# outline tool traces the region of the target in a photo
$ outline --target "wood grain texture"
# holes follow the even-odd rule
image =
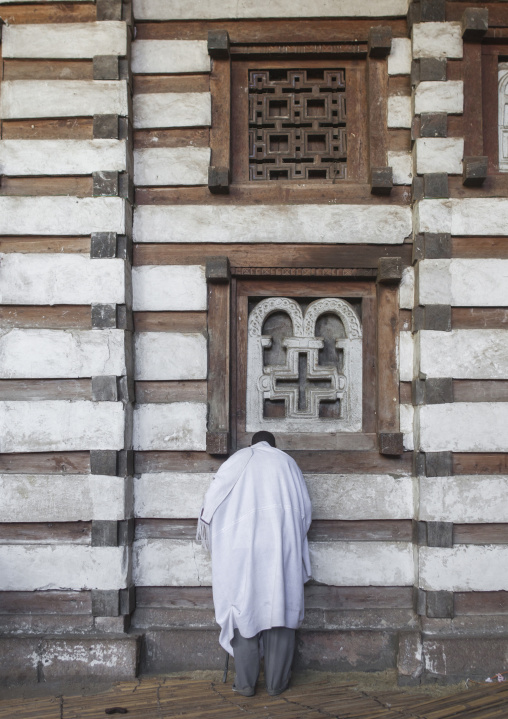
[[[194,74],[172,75],[133,75],[133,91],[134,95],[151,93],[186,92],[206,92],[210,91],[210,81],[209,74]]]
[[[0,614],[91,614],[91,591],[63,591],[9,592],[0,592]]]
[[[369,58],[367,67],[368,79],[367,94],[369,125],[369,154],[370,168],[376,168],[385,167],[387,163],[386,153],[387,147],[387,129],[386,125],[387,107],[387,85],[388,81],[387,64],[384,59]]]
[[[0,524],[0,544],[15,543],[28,543],[51,544],[57,543],[74,544],[90,544],[91,538],[91,522],[54,522],[50,523],[4,523]]]
[[[3,80],[50,80],[54,79],[77,80],[93,80],[93,60],[31,60],[5,59]]]
[[[290,185],[289,182],[279,181],[272,184],[259,182],[254,186],[240,183],[230,185],[229,195],[214,194],[204,187],[187,187],[137,188],[135,197],[137,205],[199,204],[230,205],[261,204],[330,204],[357,204],[410,205],[411,195],[403,186],[394,186],[389,196],[377,196],[371,194],[370,184],[366,184],[366,176],[362,176],[358,183],[341,180],[333,184],[329,181],[310,180],[300,185]],[[235,152],[237,133],[233,132],[233,179],[239,170],[234,169],[238,156]],[[363,171],[363,148],[367,146],[362,143],[359,148],[359,162]]]
[[[452,453],[453,475],[463,475],[476,474],[480,475],[491,474],[508,474],[508,453]]]
[[[411,147],[412,143],[411,138],[411,131],[406,129],[387,129],[387,149],[393,151],[411,152]]]
[[[453,380],[453,400],[456,402],[508,402],[508,381],[504,380]]]
[[[452,307],[451,314],[452,329],[504,329],[508,328],[508,309],[504,308],[490,308]]]
[[[508,14],[507,9],[504,3],[492,2],[468,2],[467,6],[465,5],[464,0],[448,0],[446,3],[446,19],[448,22],[453,21],[460,21],[465,7],[479,7],[488,9],[489,13],[489,28],[508,27]]]
[[[74,452],[23,453],[0,454],[0,473],[31,474],[86,474],[90,472],[90,453],[87,451],[78,451]]]
[[[84,254],[88,255],[90,252],[90,237],[36,237],[28,236],[24,237],[12,236],[2,236],[0,239],[0,253],[61,253]]]
[[[91,306],[81,305],[72,306],[66,305],[42,306],[27,306],[5,305],[0,307],[0,328],[7,328],[15,327],[24,328],[59,329],[91,329]]]
[[[207,316],[206,312],[173,312],[169,311],[153,312],[143,312],[139,311],[133,313],[135,331],[142,332],[175,332],[194,333],[196,332],[205,333],[207,328]]]
[[[196,402],[207,402],[207,381],[139,381],[135,383],[135,395],[137,404],[146,403]]]
[[[498,174],[488,174],[486,178],[481,186],[467,186],[462,184],[462,176],[449,176],[449,191],[450,197],[459,199],[471,197],[498,197],[508,194],[508,178],[506,174],[497,172],[497,153],[495,159],[495,167],[489,165],[489,173],[496,173]],[[486,128],[484,136],[487,139],[489,132]],[[484,148],[480,154],[483,155],[488,155]],[[486,127],[490,127],[491,123],[486,122]],[[486,142],[490,141],[486,139]]]
[[[210,77],[210,88],[212,99],[212,119],[210,133],[211,165],[230,169],[231,159],[231,60],[227,59],[212,59],[212,71]]]
[[[457,79],[468,79],[464,83],[464,111],[463,115],[464,121],[464,156],[479,156],[483,154],[483,123],[482,100],[482,67],[481,44],[475,41],[464,41],[463,48],[463,77]]]
[[[454,612],[456,616],[477,614],[482,615],[508,614],[508,591],[495,591],[491,592],[454,592]]]
[[[169,129],[139,130],[134,131],[134,149],[154,147],[185,147],[189,146],[200,147],[208,147],[210,142],[209,137],[209,128],[173,128]]]
[[[378,432],[399,432],[399,376],[397,355],[398,339],[398,285],[385,285],[379,284],[378,289],[378,335],[377,342],[378,400],[377,404],[378,412]]]
[[[226,458],[213,457],[204,452],[193,452],[149,451],[144,452],[138,451],[134,453],[134,465],[136,474],[171,471],[180,472],[216,472]]]
[[[482,259],[486,258],[503,259],[508,259],[508,240],[504,237],[451,237],[451,245],[452,257],[471,259]],[[508,182],[506,188],[508,195]],[[488,177],[487,181],[492,178]]]
[[[2,120],[2,139],[73,139],[77,140],[88,139],[93,139],[93,118],[53,118],[51,119],[9,120]]]
[[[30,3],[2,5],[0,9],[0,17],[5,23],[12,24],[42,24],[84,22],[92,22],[96,20],[96,7],[95,3],[89,2],[75,2],[67,3],[63,2],[49,3],[34,2]]]
[[[92,392],[91,379],[26,379],[20,380],[8,379],[0,380],[0,400],[4,401],[9,400],[92,400]]]
[[[456,544],[508,544],[508,524],[499,523],[497,524],[453,524],[453,543]]]
[[[207,429],[211,432],[229,432],[229,411],[230,406],[229,387],[229,352],[230,342],[229,297],[229,283],[214,283],[208,283],[208,389],[207,393],[208,407],[208,420]]]
[[[260,267],[361,268],[377,268],[379,258],[393,256],[394,249],[393,245],[336,245],[320,246],[312,245],[276,244],[261,243],[253,245],[245,244],[198,244],[143,243],[134,245],[133,265],[160,265],[203,264],[206,257],[224,255],[228,257],[233,267]],[[412,245],[397,246],[397,254],[402,257],[403,264],[409,266],[411,262]]]
[[[498,126],[496,118],[498,117],[498,55],[482,55],[482,113],[486,120],[483,136],[483,150],[480,155],[488,156],[489,160],[488,168],[490,172],[496,172],[498,167]]]
[[[92,176],[65,176],[21,177],[11,177],[3,175],[0,190],[0,196],[62,196],[89,197],[93,196],[93,183]]]

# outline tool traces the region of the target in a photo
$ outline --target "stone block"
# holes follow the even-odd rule
[[[392,167],[385,167],[371,168],[370,175],[371,192],[374,194],[381,194],[385,195],[390,193],[393,186],[393,172]]]
[[[424,329],[446,332],[451,331],[451,305],[427,305],[425,308],[425,322]]]
[[[137,39],[132,45],[132,72],[138,74],[190,73],[210,72],[210,58],[207,48],[207,42],[202,40],[177,40]]]
[[[387,156],[388,164],[392,169],[394,185],[411,185],[413,177],[412,171],[413,163],[413,159],[411,153],[403,151],[388,151]]]
[[[379,450],[382,455],[402,455],[404,452],[403,434],[399,432],[394,432],[390,433],[384,432],[379,432]]]
[[[410,632],[400,632],[398,640],[397,667],[399,685],[407,685],[412,682],[416,683],[420,682],[424,670],[422,650],[423,649],[421,633],[414,630]]]
[[[110,232],[103,232],[99,233],[91,233],[91,243],[90,258],[112,258],[116,257],[117,239],[116,233]]]
[[[118,196],[119,192],[119,183],[118,172],[110,171],[100,171],[92,173],[93,181],[93,197],[110,196]]]
[[[93,139],[119,139],[119,115],[110,114],[106,115],[93,115]]]
[[[195,265],[181,266],[153,266],[151,265],[134,267],[132,271],[133,291],[133,311],[180,311],[194,311],[207,310],[207,289],[204,266]]]
[[[114,171],[124,170],[126,166],[126,148],[125,143],[117,140],[94,140],[48,139],[44,140],[36,139],[7,139],[0,142],[0,165],[4,175],[19,176],[74,175],[88,175],[99,168],[103,170]]]
[[[117,452],[113,450],[92,450],[90,453],[90,459],[91,473],[99,475],[116,476],[117,474]]]
[[[92,383],[92,401],[100,401],[117,402],[119,398],[118,396],[117,377],[112,375],[104,375],[100,376],[91,377]]]
[[[92,590],[91,594],[92,604],[92,615],[95,617],[117,617],[120,613],[120,590]]]
[[[445,138],[447,135],[447,113],[436,113],[426,112],[421,114],[420,135],[422,137],[437,138]]]
[[[131,205],[134,204],[134,183],[132,177],[128,173],[120,172],[118,178],[118,195],[123,198],[127,200]]]
[[[425,475],[428,477],[445,477],[453,475],[453,457],[451,452],[443,451],[445,452],[425,452]]]
[[[115,547],[119,546],[118,527],[118,522],[107,520],[92,520],[91,545],[93,547]]]
[[[506,452],[508,448],[508,439],[505,432],[497,432],[495,428],[507,426],[508,422],[508,404],[501,402],[457,402],[451,404],[429,405],[420,408],[420,438],[421,448],[427,452],[441,452],[445,451],[460,452]]]
[[[133,99],[133,123],[135,129],[159,127],[178,127],[209,126],[211,122],[211,96],[209,92],[195,92],[179,93],[174,92],[170,93],[151,93],[135,95]]]
[[[403,542],[398,543],[381,541],[373,542],[347,541],[342,542],[332,541],[311,541],[309,547],[314,581],[339,586],[412,586],[414,581],[414,566],[412,544]]]
[[[420,18],[421,22],[444,22],[446,19],[446,5],[445,0],[420,0]]]
[[[119,546],[124,546],[133,544],[134,538],[134,519],[132,518],[119,521],[118,524],[118,542]]]
[[[488,169],[488,156],[468,156],[463,158],[463,184],[467,186],[481,186],[487,177]]]
[[[472,592],[506,591],[506,585],[504,572],[500,570],[508,559],[508,546],[504,545],[457,545],[450,549],[445,549],[438,547],[419,547],[420,586],[427,591]]]
[[[426,616],[430,618],[454,618],[454,593],[446,591],[426,591]]]
[[[466,523],[508,523],[508,503],[499,500],[508,491],[508,477],[499,475],[462,475],[455,477],[420,478],[420,517],[427,522],[442,521],[461,524]]]
[[[141,672],[150,674],[155,673],[160,673],[217,669],[222,671],[224,664],[224,651],[218,643],[219,629],[215,628],[211,630],[181,628],[183,629],[159,630],[148,630],[144,635],[140,665]]]
[[[118,21],[122,20],[122,0],[97,0],[97,20],[104,21]]]
[[[483,682],[487,676],[495,675],[504,664],[508,645],[508,635],[498,637],[485,636],[467,637],[437,637],[431,636],[423,639],[423,651],[425,667],[425,678],[426,682],[455,683],[463,681],[465,677]]]
[[[190,147],[178,147],[142,148],[134,150],[134,180],[137,186],[206,185],[208,180],[210,157],[210,148],[188,146]]]
[[[202,451],[206,450],[206,423],[207,407],[205,403],[179,402],[168,404],[149,404],[139,405],[134,411],[134,450],[161,450]]]
[[[326,631],[300,630],[297,634],[294,668],[298,670],[343,671],[383,671],[396,666],[397,640],[395,632],[371,631]]]
[[[449,548],[453,547],[453,522],[439,522],[432,521],[427,523],[427,546],[432,547],[440,547]]]
[[[369,28],[368,43],[368,52],[370,57],[380,58],[384,58],[390,53],[392,40],[392,31],[390,26],[377,26]]]
[[[206,438],[206,452],[213,455],[227,455],[229,451],[229,432],[213,431],[207,431]]]
[[[463,113],[464,98],[462,81],[450,81],[445,82],[435,81],[430,81],[420,82],[415,91],[415,113],[420,114],[425,112],[438,113],[459,114]]]
[[[403,267],[402,258],[398,257],[383,257],[378,260],[377,282],[381,284],[390,284],[394,283],[397,284],[402,280]]]
[[[93,80],[119,80],[119,65],[118,56],[114,55],[97,55],[93,57]]]
[[[401,95],[392,95],[387,97],[387,126],[390,128],[411,128],[412,118],[411,99],[409,96]]]
[[[220,30],[209,30],[208,33],[207,49],[210,56],[215,59],[225,59],[229,58],[230,50],[230,43],[228,31],[218,29]]]
[[[489,23],[489,13],[488,8],[466,8],[463,13],[461,20],[461,30],[463,38],[469,40],[479,40],[484,36],[488,29]]]
[[[95,55],[126,55],[127,49],[126,27],[122,22],[107,23],[93,22],[74,22],[34,24],[29,23],[11,24],[6,25],[3,36],[3,57],[8,58],[37,59],[63,59],[67,60],[91,58]]]
[[[91,305],[91,314],[92,328],[97,329],[116,328],[117,324],[117,304],[98,304],[96,303]]]
[[[225,167],[210,166],[208,169],[208,173],[207,180],[209,191],[214,194],[229,194],[230,174],[229,168]]]
[[[408,38],[393,38],[391,44],[391,51],[388,57],[388,75],[400,75],[409,74],[411,70],[411,61],[412,57],[411,46],[411,40]]]
[[[228,256],[216,256],[214,257],[208,257],[206,263],[205,276],[208,283],[227,283],[230,279],[230,268]]]
[[[453,381],[451,377],[445,378],[428,378],[425,382],[425,404],[437,404],[450,403],[454,401],[453,392]]]
[[[464,140],[461,138],[418,138],[416,141],[416,169],[419,174],[461,174],[463,169]],[[438,194],[434,194],[427,197],[442,197],[448,195]],[[447,191],[447,187],[439,188],[439,192]]]
[[[136,590],[135,586],[131,585],[129,587],[120,590],[120,613],[123,615],[129,615],[133,613],[135,609],[136,601]]]
[[[137,587],[168,586],[183,586],[194,587],[211,585],[211,562],[210,557],[200,544],[194,540],[186,539],[158,539],[151,538],[135,540],[133,547],[133,581]],[[170,563],[167,557],[171,557]]]
[[[424,233],[424,256],[420,259],[442,259],[451,258],[452,251],[451,238],[450,233]]]
[[[438,82],[446,81],[447,63],[446,58],[433,58],[435,57],[428,58],[424,57],[419,60],[420,69],[419,67],[419,82],[432,81],[440,81]]]
[[[412,188],[412,196],[413,202],[420,202],[424,197],[424,181],[423,177],[413,177]]]
[[[120,450],[117,454],[117,475],[121,477],[131,477],[134,473],[134,454],[133,450],[129,449],[127,450]]]
[[[100,632],[102,634],[115,634],[117,635],[125,633],[130,629],[130,616],[124,616],[120,615],[111,617],[109,616],[105,617],[99,616],[94,618],[94,628],[96,632]]]
[[[413,24],[412,30],[413,46],[413,58],[446,58],[460,59],[463,55],[463,44],[461,34],[461,27],[459,22],[441,22],[430,21],[426,22],[418,23]]]
[[[449,197],[448,176],[445,172],[432,172],[424,174],[424,198],[438,198]]]

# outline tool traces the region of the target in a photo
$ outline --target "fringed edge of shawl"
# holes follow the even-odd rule
[[[204,549],[206,549],[211,555],[210,530],[210,525],[203,521],[201,517],[198,520],[196,535],[196,541],[202,545]]]

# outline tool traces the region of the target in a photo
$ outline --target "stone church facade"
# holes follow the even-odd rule
[[[317,0],[313,1],[123,0],[12,3],[2,0],[0,176],[0,645],[7,681],[41,682],[63,677],[132,678],[136,673],[219,668],[223,661],[213,614],[209,560],[193,537],[201,500],[215,472],[230,452],[248,445],[253,432],[268,428],[304,471],[314,507],[310,539],[313,579],[306,589],[306,620],[298,636],[297,667],[344,671],[397,669],[400,684],[482,677],[505,669],[508,656],[508,438],[508,4],[451,0]]]

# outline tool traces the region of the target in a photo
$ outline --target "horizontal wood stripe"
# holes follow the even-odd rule
[[[508,474],[508,453],[452,453],[453,474],[457,475],[484,474]]]
[[[374,474],[387,472],[397,474],[406,475],[411,473],[412,463],[412,452],[406,452],[400,457],[390,457],[381,455],[376,451],[325,451],[319,452],[302,450],[288,452],[297,462],[302,470],[307,473],[328,474],[332,471],[336,473],[361,474]],[[135,456],[135,474],[169,471],[186,472],[215,472],[225,459],[213,457],[204,452],[136,451]]]
[[[185,147],[189,146],[198,147],[209,147],[210,141],[209,137],[210,133],[209,128],[172,128],[168,129],[163,128],[151,130],[134,130],[134,149],[139,149],[157,147]]]
[[[146,22],[136,24],[136,39],[159,39],[206,40],[208,30],[227,30],[232,43],[275,43],[280,44],[300,42],[336,42],[351,41],[352,37],[358,42],[367,42],[370,27],[375,23],[373,19],[358,20],[320,19],[307,18],[304,23],[297,19],[280,20],[276,19],[264,20],[234,20]],[[390,24],[394,37],[405,37],[407,32],[405,20],[389,20],[382,24]]]
[[[389,129],[387,132],[387,149],[391,151],[410,152],[411,150],[411,131],[403,129]]]
[[[133,75],[133,90],[134,94],[177,92],[209,92],[210,88],[209,74],[185,74],[181,75]]]
[[[72,400],[81,399],[92,400],[92,392],[91,379],[5,379],[0,381],[0,400]]]
[[[452,329],[508,329],[508,309],[504,308],[478,307],[451,307],[451,313]]]
[[[3,66],[3,80],[21,80],[30,79],[45,80],[49,79],[84,80],[93,80],[93,64],[92,60],[34,60],[12,59],[5,59]]]
[[[412,391],[411,382],[403,381],[405,382],[400,382],[399,389],[399,400],[400,404],[412,404]]]
[[[93,139],[93,119],[80,117],[78,118],[57,118],[41,119],[19,120],[2,120],[2,139],[71,139],[76,140]]]
[[[51,523],[6,523],[0,524],[0,543],[32,543],[51,544],[60,542],[67,544],[89,544],[91,540],[91,522],[53,522]]]
[[[4,23],[13,24],[33,24],[87,22],[92,22],[97,20],[95,3],[88,2],[54,3],[38,3],[12,4],[2,6],[0,15]]]
[[[91,591],[48,591],[26,592],[10,591],[8,592],[0,592],[0,614],[72,614],[91,614]]]
[[[331,202],[335,204],[402,205],[409,205],[411,194],[404,187],[394,186],[389,196],[372,195],[370,184],[334,183],[324,184],[318,181],[309,181],[305,185],[293,186],[281,182],[274,185],[258,183],[255,188],[250,185],[230,185],[229,195],[212,194],[206,187],[187,187],[137,188],[135,194],[136,205],[207,204],[213,205],[278,204],[296,204],[303,203],[327,204]]]
[[[137,404],[148,403],[194,402],[206,402],[207,394],[207,381],[137,381],[135,384],[135,392],[136,400]]]
[[[91,306],[85,305],[23,306],[10,305],[8,306],[0,306],[0,328],[9,328],[13,327],[22,328],[67,329],[91,329]]]
[[[454,524],[453,529],[453,540],[454,544],[508,544],[508,524],[504,523],[496,524]]]
[[[454,612],[456,616],[467,615],[485,615],[508,614],[508,591],[494,591],[490,592],[454,592]]]
[[[55,196],[68,195],[78,197],[93,197],[93,185],[92,176],[72,176],[26,177],[11,177],[3,175],[2,179],[2,183],[0,187],[0,196]]]
[[[508,380],[461,380],[453,379],[453,402],[504,402],[508,401]],[[400,382],[399,396],[401,404],[412,404],[412,399],[411,382]]]
[[[403,95],[410,96],[412,88],[411,83],[411,79],[409,75],[390,75],[388,78],[388,95]]]
[[[380,257],[401,256],[404,264],[411,262],[411,245],[365,245],[361,246],[339,245],[319,246],[307,244],[298,245],[288,244],[273,245],[265,243],[249,245],[245,244],[184,244],[143,243],[134,245],[133,265],[164,265],[203,264],[206,257],[227,255],[231,265],[237,267],[308,267],[353,268],[357,267],[377,268]]]
[[[8,253],[12,252],[21,253],[55,253],[90,254],[90,237],[8,237],[4,236],[0,238],[0,253]]]
[[[90,453],[87,451],[77,451],[73,452],[22,453],[8,453],[0,454],[0,473],[29,474],[85,474],[90,472]]]
[[[207,316],[206,312],[173,312],[169,311],[165,312],[140,312],[133,312],[135,331],[142,332],[206,332],[207,320]]]
[[[452,237],[451,242],[451,247],[452,257],[456,258],[477,259],[491,258],[498,259],[508,259],[508,237]],[[508,184],[507,186],[507,195],[508,193]]]
[[[483,198],[505,196],[508,194],[508,179],[504,173],[488,175],[483,183],[480,187],[470,187],[462,185],[462,178],[459,176],[449,176],[449,188],[450,198],[482,197]],[[448,66],[453,65],[456,61],[448,63]]]

